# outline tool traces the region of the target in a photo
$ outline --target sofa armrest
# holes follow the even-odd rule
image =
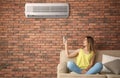
[[[57,73],[68,73],[67,63],[65,62],[58,64],[57,69]]]

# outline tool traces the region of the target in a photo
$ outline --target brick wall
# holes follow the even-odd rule
[[[81,47],[84,36],[89,35],[93,36],[95,38],[96,44],[96,48],[101,50],[104,49],[108,50],[107,49],[111,50],[120,49],[120,0],[1,0],[0,3],[0,78],[52,78],[56,78],[56,71],[57,65],[59,62],[59,55],[60,51],[64,49],[64,47],[62,43],[62,38],[64,35],[68,35],[69,39],[68,40],[68,48],[71,49],[76,49]],[[26,18],[24,14],[24,6],[26,2],[37,2],[54,3],[52,2],[64,3],[66,2],[70,4],[70,14],[69,18],[65,19],[40,19]]]

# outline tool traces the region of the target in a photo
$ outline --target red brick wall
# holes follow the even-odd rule
[[[95,38],[96,44],[96,48],[101,50],[104,49],[110,49],[108,50],[116,49],[120,49],[120,0],[1,0],[0,3],[0,66],[5,66],[1,69],[0,70],[0,78],[52,78],[56,78],[56,71],[57,65],[59,62],[59,55],[60,51],[64,49],[64,47],[62,43],[62,38],[65,34],[69,36],[68,46],[69,45],[68,49],[76,49],[81,47],[84,36],[89,35],[93,36]],[[24,4],[28,2],[44,2],[46,3],[61,2],[65,3],[66,2],[70,4],[70,14],[69,18],[65,19],[40,19],[26,18],[24,14]],[[7,68],[5,65],[7,64]]]

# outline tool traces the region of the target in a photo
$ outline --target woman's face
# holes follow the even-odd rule
[[[83,46],[87,46],[87,39],[86,37],[83,41]]]

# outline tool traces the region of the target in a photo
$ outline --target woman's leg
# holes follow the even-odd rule
[[[82,69],[79,68],[74,62],[70,61],[68,61],[67,64],[67,68],[70,70],[75,72],[79,74],[81,73]]]
[[[102,63],[96,63],[93,67],[88,70],[86,74],[94,74],[98,73],[102,70],[103,66]]]

